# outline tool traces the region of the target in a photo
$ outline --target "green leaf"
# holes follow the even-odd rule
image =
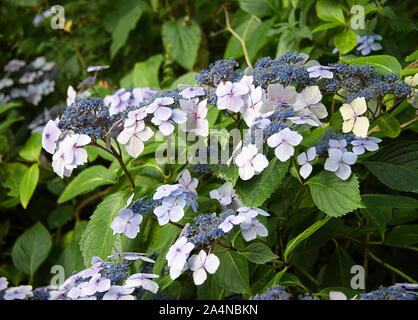
[[[133,72],[133,87],[145,87],[158,88],[160,87],[159,80],[159,70],[160,66],[164,59],[162,54],[157,54],[142,62],[137,62],[134,67]]]
[[[321,25],[313,29],[312,32],[313,33],[329,29],[341,26],[341,23],[339,22],[332,22],[330,23],[326,23]]]
[[[5,112],[11,109],[16,107],[20,107],[22,105],[21,102],[12,102],[2,105],[0,105],[0,115]]]
[[[117,235],[113,235],[113,231],[110,227],[113,220],[118,214],[119,210],[125,206],[125,199],[124,192],[121,191],[107,196],[98,206],[91,217],[86,228],[81,237],[80,241],[80,245],[85,265],[90,266],[90,261],[93,256],[97,256],[104,259],[112,253],[113,245]]]
[[[270,15],[274,13],[271,7],[272,6],[269,6],[267,1],[253,0],[241,0],[240,3],[240,7],[243,11],[248,13],[249,14],[257,16],[260,18]],[[277,8],[277,1],[272,0],[274,1],[268,1],[271,2],[275,3]]]
[[[321,0],[316,2],[316,11],[318,16],[321,20],[329,22],[338,23],[341,25],[345,25],[345,20],[343,12],[340,6],[334,2],[329,0]]]
[[[405,59],[406,62],[409,62],[414,61],[418,59],[418,50],[415,50],[412,54],[407,56]]]
[[[394,142],[382,147],[380,151],[369,158],[365,161],[363,163],[382,183],[395,190],[418,193],[418,141],[401,141]]]
[[[22,178],[20,183],[19,190],[20,202],[25,210],[35,190],[38,183],[39,175],[39,169],[38,164],[33,164],[25,173]]]
[[[225,164],[211,164],[213,165],[209,165],[209,167],[214,175],[226,181],[230,182],[234,185],[238,179],[239,176],[238,171],[238,167],[232,163],[229,167]]]
[[[112,60],[117,53],[127,41],[129,34],[136,26],[143,13],[147,7],[146,3],[142,1],[133,0],[129,0],[118,3],[117,10],[113,10],[105,19],[110,22],[106,29],[111,32],[112,40],[110,50]]]
[[[337,48],[340,53],[345,54],[353,50],[357,43],[357,35],[351,30],[347,30],[349,31],[343,32],[335,37],[334,40],[335,47]]]
[[[350,64],[361,65],[369,64],[375,66],[377,72],[383,75],[388,75],[394,73],[400,75],[402,71],[402,67],[395,57],[387,55],[374,55],[376,56],[358,57],[342,57],[343,62]]]
[[[261,174],[254,177],[248,181],[239,181],[236,186],[236,191],[244,205],[247,206],[259,207],[265,200],[269,198],[272,193],[281,185],[282,181],[287,173],[291,161],[281,162],[275,157],[270,162],[268,166]]]
[[[367,207],[377,207],[398,208],[418,208],[418,200],[409,197],[393,195],[383,194],[365,194],[361,196],[363,203],[365,203]]]
[[[383,207],[367,207],[369,208],[364,208],[360,210],[361,212],[371,223],[377,227],[381,234],[382,238],[384,237],[384,233],[386,232],[386,228],[387,224],[392,218],[392,210],[391,208]]]
[[[175,89],[180,84],[186,84],[192,86],[196,85],[196,78],[195,78],[197,74],[196,72],[188,72],[175,79],[173,83],[170,85],[170,89]]]
[[[188,24],[186,24],[184,19],[181,18],[176,21],[168,21],[163,24],[162,29],[162,39],[165,47],[172,46],[171,53],[172,58],[176,61],[183,67],[188,70],[192,69],[196,61],[198,51],[201,39],[201,32],[199,26],[196,22],[192,21]]]
[[[58,201],[60,204],[72,199],[78,195],[94,190],[98,187],[103,185],[114,184],[114,178],[107,168],[101,165],[95,165],[84,170],[73,179],[67,186],[64,191],[59,198]]]
[[[201,285],[197,286],[197,296],[198,300],[216,300],[218,299],[221,292],[221,289],[217,283],[216,279],[214,275],[208,275],[208,279]]]
[[[335,173],[326,171],[321,171],[320,173],[306,181],[311,191],[312,199],[320,210],[331,216],[336,217],[344,215],[355,210],[356,209],[364,207],[361,201],[359,189],[359,185],[357,177],[353,174],[351,176],[348,180],[344,181],[335,175]]]
[[[68,222],[71,217],[73,213],[73,207],[69,205],[65,205],[67,206],[60,206],[50,213],[48,217],[48,225],[49,229],[52,229],[57,228],[62,226],[67,222]]]
[[[40,152],[41,152],[42,146],[42,134],[39,132],[34,132],[26,142],[24,147],[19,151],[19,155],[24,159],[29,161],[36,162],[38,161]]]
[[[219,284],[226,289],[233,292],[251,295],[251,289],[249,283],[249,273],[247,259],[243,256],[232,250],[228,250],[228,251],[217,254],[217,255],[220,260],[220,264],[215,276]],[[220,250],[224,247],[216,246],[216,250]]]
[[[13,197],[19,197],[19,188],[21,180],[26,172],[27,171],[27,167],[23,164],[18,162],[15,162],[11,163],[7,163],[5,166],[7,174],[7,179],[3,182],[3,186],[10,189],[10,191],[6,193],[8,196]]]
[[[351,270],[352,266],[356,264],[349,254],[336,242],[335,243],[336,247],[333,255],[325,269],[323,281],[320,281],[323,286],[341,286],[350,287],[351,278],[354,276],[351,274]]]
[[[291,254],[302,242],[313,234],[328,222],[331,218],[332,217],[328,216],[323,219],[316,222],[297,236],[288,242],[284,253],[284,257],[285,261],[287,261]]]
[[[418,224],[414,224],[416,225],[402,225],[398,227],[397,227],[392,231],[390,232],[385,241],[385,244],[393,246],[409,246],[418,243]]]
[[[278,256],[273,253],[269,247],[264,244],[260,242],[256,242],[248,246],[242,251],[238,252],[243,255],[250,261],[257,264],[264,264],[274,259],[278,258]]]
[[[385,136],[392,138],[396,138],[401,132],[401,131],[400,123],[397,118],[389,114],[381,117],[377,120],[377,123],[379,127],[382,131]]]
[[[38,222],[27,230],[17,239],[12,248],[12,260],[17,269],[26,274],[32,277],[43,262],[44,262],[48,255],[52,246],[52,239],[47,229],[39,222]]]

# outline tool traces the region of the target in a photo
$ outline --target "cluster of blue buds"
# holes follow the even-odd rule
[[[229,81],[236,81],[239,74],[234,72],[236,67],[238,67],[238,63],[232,58],[226,60],[219,60],[209,66],[209,69],[200,71],[196,76],[196,80],[198,84],[206,85],[212,87],[217,87],[219,83]]]
[[[279,286],[275,286],[264,293],[262,294],[258,294],[255,296],[250,298],[250,300],[291,300],[291,296],[283,287]]]

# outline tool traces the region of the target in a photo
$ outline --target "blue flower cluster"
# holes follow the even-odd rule
[[[147,201],[145,201],[141,198],[133,202],[129,208],[130,209],[136,214],[138,214],[145,215],[153,211],[156,207],[160,206],[162,201],[161,200],[157,200],[151,199]]]
[[[283,287],[279,286],[275,286],[264,293],[262,294],[258,294],[255,296],[250,298],[250,300],[291,300],[291,296],[290,295]]]
[[[377,290],[370,292],[371,293],[362,294],[359,299],[362,300],[418,300],[418,291],[416,292],[408,290],[409,285],[398,284],[396,285],[385,288],[381,287]],[[415,289],[418,289],[418,285],[415,285]]]
[[[288,52],[275,60],[268,57],[260,58],[256,63],[253,71],[254,81],[259,85],[266,89],[269,84],[278,83],[287,86],[291,84],[302,85],[306,86],[313,83],[314,79],[310,78],[308,72],[304,66],[294,63],[299,63],[304,59],[296,53]]]
[[[236,214],[233,210],[230,209],[223,212],[218,216],[214,213],[213,214],[199,215],[194,219],[192,224],[187,227],[184,234],[188,240],[188,241],[193,243],[197,247],[201,246],[205,247],[213,243],[226,235],[218,226],[230,215]]]
[[[210,167],[206,164],[195,164],[197,165],[193,165],[192,168],[195,172],[204,173],[210,173],[211,171]]]
[[[117,120],[120,119],[120,115],[110,116],[108,107],[106,107],[101,99],[86,99],[82,100],[79,100],[68,106],[62,116],[58,125],[58,128],[62,130],[71,130],[78,134],[85,134],[95,139],[103,138],[108,131]]]
[[[114,262],[116,263],[104,262],[102,265],[103,268],[101,272],[101,275],[106,278],[111,280],[112,285],[121,283],[128,278],[130,274],[129,271],[130,271],[129,264],[125,261],[121,262]]]
[[[328,65],[334,69],[331,69],[334,75],[332,79],[323,79],[319,84],[320,88],[323,93],[330,94],[336,93],[339,89],[345,89],[348,93],[347,100],[349,103],[358,97],[364,97],[369,100],[373,97],[382,97],[388,94],[392,94],[401,99],[412,93],[412,88],[404,82],[399,80],[397,76],[393,74],[385,77],[380,76],[376,71],[374,66],[368,65],[353,65],[339,63]]]
[[[209,66],[209,69],[200,71],[196,76],[196,80],[198,84],[203,84],[212,87],[217,87],[220,82],[233,81],[237,81],[242,77],[242,73],[238,73],[234,72],[236,67],[239,65],[233,58],[226,60],[219,60]]]
[[[356,139],[355,135],[351,133],[346,134],[338,133],[333,132],[331,129],[326,131],[322,137],[316,145],[314,145],[317,153],[320,156],[326,152],[329,148],[329,141],[330,139],[334,140],[338,140],[345,139],[348,145],[354,140]]]

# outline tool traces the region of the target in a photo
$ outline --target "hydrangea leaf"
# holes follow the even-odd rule
[[[27,170],[24,174],[20,182],[19,191],[20,201],[23,207],[25,210],[35,190],[38,183],[39,177],[39,168],[38,163],[34,164],[29,168]]]
[[[320,210],[326,213],[330,216],[336,217],[344,215],[355,210],[356,209],[365,207],[361,200],[359,189],[359,183],[357,178],[353,173],[348,180],[344,181],[335,175],[335,173],[326,171],[321,171],[320,173],[306,181],[311,191],[312,199]]]
[[[260,242],[255,242],[246,247],[244,250],[239,252],[239,253],[243,255],[251,262],[258,264],[264,264],[274,259],[278,258],[278,256],[273,253],[269,247],[264,244]]]
[[[361,197],[363,202],[369,207],[378,207],[399,208],[418,208],[418,200],[410,197],[394,195],[384,194],[363,194]]]
[[[267,168],[260,174],[247,181],[240,180],[236,185],[236,192],[245,206],[249,206],[258,207],[267,200],[270,196],[282,182],[288,170],[291,161],[281,162],[275,157],[270,162]]]
[[[38,222],[23,233],[16,241],[13,246],[12,253],[12,260],[17,269],[26,274],[32,277],[43,262],[44,262],[48,255],[52,246],[52,239],[47,229],[39,222]]]
[[[341,25],[345,25],[345,20],[343,12],[340,6],[334,2],[329,0],[321,0],[316,2],[316,11],[319,18],[324,21],[338,23]]]
[[[375,66],[377,72],[383,75],[389,75],[393,73],[400,75],[402,71],[402,67],[396,58],[388,55],[372,55],[365,57],[357,57],[353,56],[349,57],[342,57],[343,62],[348,64],[363,65],[369,64]]]
[[[228,250],[228,251],[216,254],[220,261],[219,267],[215,274],[217,280],[220,285],[227,290],[233,292],[251,295],[251,288],[249,284],[249,272],[247,259],[242,255],[232,250]],[[215,251],[219,251],[223,249],[220,245],[215,246]]]
[[[397,118],[391,115],[387,115],[380,117],[377,121],[377,123],[379,127],[382,131],[385,136],[392,138],[396,138],[401,132],[401,130],[400,123]]]
[[[214,165],[209,165],[209,167],[214,175],[226,181],[230,182],[234,185],[238,179],[239,175],[238,171],[238,167],[232,164],[229,167],[225,164],[212,164]]]
[[[243,0],[241,1],[240,2],[240,7],[243,11],[248,13],[252,15],[258,16],[260,18],[273,14],[273,11],[271,5],[275,5],[276,8],[280,7],[279,6],[278,1],[276,0],[271,1],[270,7],[265,1],[253,0]]]
[[[133,79],[132,77],[134,87],[145,87],[158,88],[160,87],[159,80],[159,69],[164,59],[162,54],[158,54],[151,57],[144,61],[136,63],[133,70]]]
[[[394,230],[390,232],[385,241],[385,244],[393,246],[409,246],[418,243],[418,224],[414,224],[416,225],[404,225],[396,227]]]
[[[113,184],[115,181],[112,176],[109,172],[104,166],[100,165],[96,165],[88,168],[84,170],[71,181],[67,186],[64,191],[59,198],[58,201],[60,204],[70,200],[79,195],[93,190],[100,186],[104,185]]]
[[[347,30],[349,31],[343,32],[341,33],[334,38],[334,43],[336,48],[337,48],[340,53],[345,54],[353,50],[357,43],[357,35],[351,30]]]
[[[90,261],[93,256],[97,256],[104,259],[112,253],[113,245],[117,235],[113,235],[113,231],[110,227],[113,220],[118,214],[119,210],[124,207],[127,197],[124,192],[120,191],[106,197],[97,207],[90,219],[87,226],[80,239],[80,246],[86,267],[90,265]]]
[[[39,132],[34,132],[26,142],[24,147],[19,151],[19,155],[24,159],[33,162],[37,162],[42,148],[42,134]]]
[[[196,22],[192,21],[188,24],[182,18],[175,21],[169,21],[164,23],[162,27],[162,37],[163,43],[166,48],[171,46],[171,57],[183,67],[188,70],[192,69],[196,61],[198,51],[201,39],[201,30]]]
[[[377,153],[363,162],[366,166],[382,183],[395,190],[418,193],[418,141],[403,141],[396,141],[385,146]]]

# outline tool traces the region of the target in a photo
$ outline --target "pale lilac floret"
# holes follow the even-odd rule
[[[77,167],[77,165],[73,164],[67,164],[65,161],[65,155],[64,150],[62,146],[64,144],[60,143],[58,147],[58,150],[53,154],[52,161],[52,166],[55,173],[62,178],[64,177],[62,176],[70,176],[73,169]]]
[[[4,71],[7,72],[15,72],[19,70],[26,64],[25,61],[21,60],[14,59],[10,60],[4,68]]]
[[[92,267],[91,267],[79,272],[78,275],[82,277],[83,278],[88,278],[93,276],[97,274],[103,269],[102,265],[103,261],[101,261],[93,264]]]
[[[249,219],[247,217],[241,224],[242,234],[244,238],[246,241],[250,241],[254,239],[258,236],[263,237],[267,237],[268,235],[268,231],[266,227],[261,223],[259,221],[257,218],[253,218]]]
[[[5,277],[1,277],[0,280],[0,291],[1,291],[7,288],[8,284],[9,283]]]
[[[254,218],[259,215],[266,216],[270,216],[270,214],[263,210],[258,208],[252,207],[241,207],[237,209],[237,211],[239,214],[239,216],[242,216],[248,219]]]
[[[30,83],[34,81],[36,77],[36,73],[34,72],[25,72],[19,79],[19,83],[21,84],[25,84]]]
[[[9,87],[13,85],[13,80],[9,78],[6,77],[0,80],[0,90],[6,87]]]
[[[305,88],[301,93],[297,95],[296,101],[293,106],[297,116],[307,116],[315,120],[318,124],[322,126],[322,123],[318,120],[324,118],[328,116],[327,108],[321,103],[322,95],[320,91],[318,86],[310,86]]]
[[[130,261],[140,260],[151,263],[155,263],[155,260],[149,258],[144,256],[144,253],[136,253],[130,252],[127,252],[123,253],[118,253],[108,256],[107,258],[111,259],[114,258],[118,257],[118,258]]]
[[[168,223],[170,222],[168,221],[176,222],[180,221],[183,218],[184,214],[184,206],[181,205],[181,203],[179,204],[173,202],[171,203],[166,203],[154,209],[154,213],[157,217],[158,219],[159,225],[164,225]],[[185,205],[185,201],[183,198],[184,203]]]
[[[183,111],[187,114],[186,131],[188,131],[197,134],[195,135],[206,137],[209,133],[209,123],[207,119],[206,119],[208,111],[207,106],[207,99],[197,103],[196,101],[192,100],[186,100],[180,99],[180,106]]]
[[[351,174],[351,169],[350,165],[353,165],[357,160],[357,156],[352,152],[343,152],[338,149],[328,149],[329,157],[326,161],[324,168],[328,171],[335,172],[338,177],[343,180],[347,180]]]
[[[116,114],[120,112],[124,111],[129,104],[131,97],[131,92],[127,91],[123,88],[117,90],[113,95],[109,95],[104,98],[104,104],[109,107],[109,114],[112,115]]]
[[[141,288],[141,287],[146,290],[150,291],[155,294],[158,290],[159,286],[156,282],[151,280],[159,277],[158,275],[154,274],[141,273],[137,273],[132,275],[126,279],[125,286],[128,288]]]
[[[333,140],[335,139],[330,139],[328,145],[329,143],[329,148],[332,148],[337,149],[343,152],[346,152],[347,150],[347,143],[345,139]]]
[[[135,297],[130,294],[136,289],[134,287],[130,288],[126,287],[127,286],[112,285],[107,293],[103,296],[102,300],[135,300]]]
[[[61,130],[57,127],[57,125],[56,121],[51,120],[50,119],[44,128],[44,129],[42,133],[42,146],[48,153],[53,154],[55,151],[57,146],[57,142],[61,134]]]
[[[311,173],[313,168],[310,162],[314,161],[316,157],[316,151],[315,147],[312,147],[308,149],[306,153],[304,152],[300,153],[297,158],[299,166],[300,165],[301,165],[300,170],[300,174],[305,180]]]
[[[261,107],[260,112],[263,113],[274,111],[276,107],[283,106],[289,106],[294,104],[296,100],[297,94],[295,87],[291,86],[284,87],[280,84],[270,84],[267,88],[267,98]]]
[[[146,108],[144,107],[139,108],[139,109],[128,112],[128,116],[126,120],[124,122],[124,128],[129,127],[133,125],[138,121],[143,120],[147,115]]]
[[[170,268],[170,276],[173,281],[179,276],[181,272],[184,268],[186,264],[186,261],[191,251],[194,249],[195,245],[192,243],[188,242],[186,237],[182,236],[171,246],[166,255],[166,259]]]
[[[28,297],[32,297],[33,295],[32,290],[32,286],[30,285],[21,285],[23,286],[13,287],[6,289],[5,294],[3,298],[5,300],[22,300]]]
[[[243,95],[244,105],[241,111],[243,119],[250,128],[253,123],[260,115],[260,110],[262,106],[265,99],[265,91],[260,87],[255,88],[253,84],[249,88],[249,93],[244,96]]]
[[[255,145],[243,146],[241,153],[235,158],[235,162],[239,169],[239,175],[242,180],[247,180],[251,179],[255,175],[260,173],[267,167],[269,163],[267,159],[263,154],[259,153]]]
[[[65,140],[62,142],[62,146],[64,153],[64,159],[66,164],[71,165],[81,165],[87,162],[87,151],[82,147],[89,144],[91,142],[91,138],[87,135],[81,134],[74,134],[71,136],[66,136]]]
[[[154,192],[153,198],[154,200],[158,200],[164,198],[164,197],[168,197],[173,194],[179,194],[182,192],[179,192],[179,184],[173,185],[165,184],[167,185],[162,185],[157,188],[155,194]]]
[[[167,108],[170,110],[160,108],[158,112],[154,113],[154,117],[151,120],[151,122],[158,126],[161,133],[166,136],[170,135],[174,131],[175,127],[174,127],[173,123],[182,124],[187,121],[187,116],[185,112],[179,109],[172,109]]]
[[[228,82],[223,82],[219,84],[216,90],[216,94],[218,98],[217,102],[217,106],[219,110],[223,110],[227,109],[233,112],[238,112],[244,106],[243,95],[248,94],[249,90],[248,86],[242,83],[234,83],[227,81]]]
[[[110,279],[105,278],[100,275],[101,274],[97,274],[92,276],[88,283],[82,290],[83,295],[91,296],[97,292],[104,292],[110,289],[111,283]]]
[[[139,226],[142,221],[143,217],[138,214],[134,214],[132,210],[126,208],[122,208],[119,212],[118,216],[113,220],[111,224],[111,228],[114,232],[115,235],[116,233],[120,234],[124,233],[127,238],[133,239],[138,234],[140,230]]]
[[[294,123],[297,124],[303,125],[306,124],[310,126],[319,126],[320,124],[309,116],[299,116],[295,117],[288,117],[287,120],[289,120]]]
[[[294,155],[294,146],[299,145],[303,138],[301,135],[296,132],[292,131],[287,127],[279,132],[274,134],[267,139],[267,143],[270,147],[275,148],[275,154],[278,159],[283,162],[287,161],[290,157]]]
[[[124,145],[126,150],[131,157],[135,158],[139,156],[143,152],[145,147],[144,142],[149,140],[153,136],[154,132],[147,126],[143,120],[136,121],[132,123],[130,119],[129,118],[125,121],[128,122],[128,126],[125,124],[123,131],[118,135],[117,140],[120,144]],[[131,119],[139,118],[144,114],[137,113],[135,114],[131,114]],[[129,125],[131,123],[133,124]]]
[[[190,87],[183,89],[179,94],[184,97],[184,98],[189,99],[196,97],[205,95],[205,92],[203,87]]]
[[[236,207],[240,207],[241,203],[235,193],[235,191],[231,182],[227,181],[218,189],[210,191],[209,196],[210,194],[210,198],[218,200],[223,208],[225,208],[228,206]]]
[[[375,34],[377,35],[372,35],[368,37],[366,34],[364,37],[359,37],[362,39],[361,40],[356,50],[360,51],[363,56],[371,53],[371,51],[377,51],[382,49],[383,48],[381,44],[375,42],[375,40],[382,40],[382,36]]]
[[[178,182],[185,188],[192,192],[195,192],[196,194],[196,189],[198,185],[198,179],[192,177],[189,171],[190,170],[185,169],[181,174],[178,179]]]
[[[216,255],[212,253],[208,254],[203,250],[201,250],[198,255],[191,256],[188,260],[188,264],[191,271],[193,271],[193,277],[195,285],[200,285],[204,283],[207,278],[206,272],[211,273],[209,274],[214,274],[218,268],[220,264],[220,260]]]
[[[365,138],[357,138],[351,142],[352,146],[353,146],[352,150],[354,154],[359,155],[365,154],[365,150],[370,151],[375,151],[379,149],[378,142],[379,144],[382,140],[378,138],[372,137],[367,137]]]
[[[334,69],[333,67],[324,66],[318,65],[319,66],[314,66],[307,68],[307,70],[309,73],[309,77],[312,78],[316,78],[320,77],[321,78],[325,78],[332,79],[333,77],[333,73],[332,71],[328,71]]]
[[[224,221],[220,224],[218,228],[222,229],[223,232],[227,233],[232,230],[232,229],[234,225],[238,225],[246,219],[246,217],[242,216],[228,215],[230,216],[226,217]]]

